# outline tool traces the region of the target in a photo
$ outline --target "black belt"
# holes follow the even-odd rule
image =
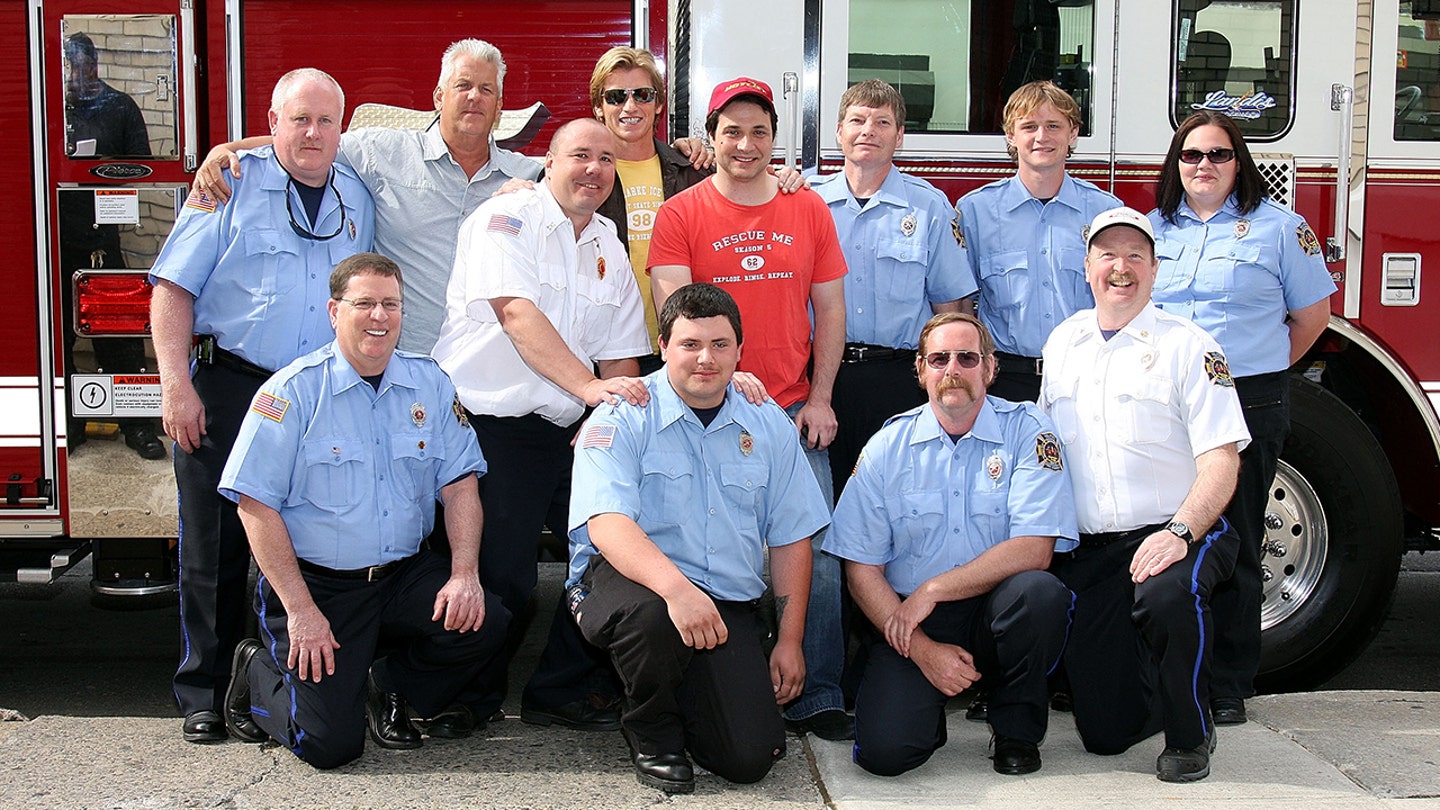
[[[218,366],[244,375],[263,379],[267,379],[272,376],[273,372],[250,362],[233,353],[221,348],[216,342],[214,336],[208,335],[201,335],[197,347],[197,360],[203,364]]]
[[[915,354],[914,350],[893,348],[875,345],[856,343],[846,344],[842,362],[847,364],[886,361],[913,361]]]
[[[1029,374],[1036,376],[1042,376],[1043,366],[1043,359],[996,351],[995,356],[1000,362],[1000,370],[1006,372]]]
[[[1079,539],[1079,546],[1085,548],[1096,548],[1106,546],[1118,541],[1147,536],[1163,528],[1168,524],[1158,523],[1126,531],[1116,532],[1088,533],[1081,533]]]
[[[400,567],[413,558],[413,556],[380,565],[364,568],[345,570],[338,570],[325,567],[301,558],[297,558],[298,567],[303,571],[318,575],[339,579],[354,580],[363,580],[369,582],[378,581],[397,571]]]

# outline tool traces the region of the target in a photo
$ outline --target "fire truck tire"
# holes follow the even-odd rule
[[[1350,408],[1330,392],[1300,376],[1291,375],[1291,431],[1280,460],[1266,516],[1267,537],[1262,559],[1266,574],[1262,612],[1262,654],[1257,687],[1263,692],[1301,690],[1318,686],[1352,662],[1378,633],[1391,603],[1403,551],[1403,519],[1396,478],[1376,438]]]

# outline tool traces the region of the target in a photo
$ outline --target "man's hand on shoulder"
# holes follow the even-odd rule
[[[478,630],[483,624],[485,617],[484,591],[477,576],[452,576],[436,595],[432,621],[444,620],[444,629],[452,631],[467,632]]]
[[[287,626],[290,646],[286,666],[296,672],[301,680],[312,680],[319,683],[324,675],[335,675],[335,661],[334,650],[341,646],[333,635],[328,620],[318,608],[313,605],[309,608],[287,614]]]
[[[822,404],[812,400],[804,405],[796,415],[795,422],[803,442],[811,449],[826,449],[836,436],[838,423],[833,410],[828,404]]]
[[[228,168],[233,176],[240,177],[242,173],[238,153],[230,149],[228,144],[220,144],[211,149],[196,171],[194,186],[221,203],[227,203],[231,196],[231,190],[223,175],[223,171]]]
[[[698,138],[677,138],[672,145],[681,155],[689,159],[693,168],[700,171],[711,168],[714,162],[714,153],[709,150],[703,140]]]
[[[692,583],[688,582],[674,593],[663,597],[670,617],[687,647],[703,650],[711,649],[728,641],[728,631],[712,599]]]
[[[493,193],[492,197],[497,197],[502,195],[524,190],[534,189],[536,184],[535,181],[519,178],[510,178],[497,190]]]
[[[585,385],[583,398],[587,405],[593,407],[602,403],[617,404],[621,397],[632,405],[641,406],[648,404],[650,394],[642,378],[624,376],[602,379],[596,379]]]
[[[751,373],[737,370],[732,374],[732,384],[736,391],[743,395],[749,403],[758,405],[770,400],[768,393],[760,379]]]
[[[811,188],[809,181],[800,171],[789,166],[783,166],[777,169],[772,166],[767,170],[777,178],[780,192],[784,194],[791,194]]]

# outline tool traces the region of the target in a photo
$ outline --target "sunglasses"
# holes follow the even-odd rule
[[[654,88],[650,87],[640,87],[642,88],[624,89],[618,88],[605,91],[602,95],[603,101],[612,106],[622,106],[628,98],[633,97],[639,104],[647,104],[655,101],[658,94]]]
[[[947,368],[952,360],[956,361],[962,369],[974,369],[979,365],[982,358],[982,354],[972,351],[962,350],[958,351],[940,351],[928,353],[925,357],[925,362],[933,370],[943,370]]]
[[[1212,164],[1224,164],[1234,159],[1235,151],[1230,148],[1216,148],[1203,152],[1197,149],[1184,149],[1179,154],[1179,160],[1186,164],[1197,165],[1204,159],[1208,158]]]

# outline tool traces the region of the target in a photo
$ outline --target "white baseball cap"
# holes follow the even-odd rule
[[[1147,217],[1134,209],[1127,207],[1119,207],[1102,212],[1093,219],[1086,232],[1086,246],[1087,250],[1096,237],[1104,230],[1110,227],[1122,225],[1129,226],[1141,231],[1150,242],[1153,249],[1155,242],[1155,236],[1151,223]]]

